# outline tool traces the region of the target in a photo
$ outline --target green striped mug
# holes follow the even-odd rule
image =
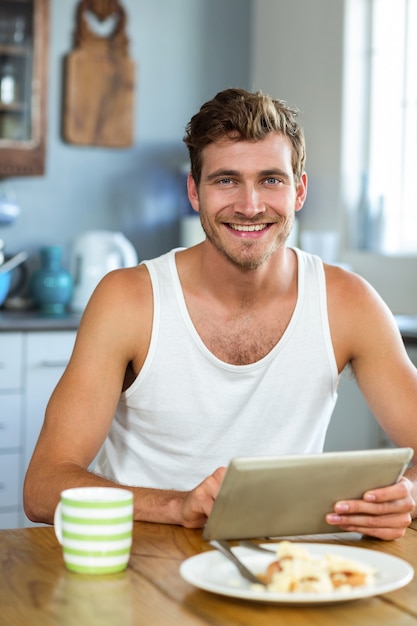
[[[133,492],[123,489],[108,487],[83,487],[63,490],[60,500],[55,512],[54,521],[55,534],[63,549],[63,557],[67,569],[74,572],[88,574],[106,574],[119,572],[126,569],[129,559],[132,541],[133,517]]]

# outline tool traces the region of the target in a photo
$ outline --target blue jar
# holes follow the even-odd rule
[[[67,307],[71,300],[73,292],[73,281],[71,275],[62,266],[62,248],[59,246],[45,246],[40,249],[40,257],[41,265],[40,269],[34,272],[31,277],[29,283],[29,293],[34,303],[41,312],[46,314],[59,315],[65,313]]]

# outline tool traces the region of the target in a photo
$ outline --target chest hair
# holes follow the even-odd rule
[[[245,365],[258,361],[267,355],[280,340],[288,324],[292,312],[287,310],[283,316],[268,318],[268,316],[256,313],[237,315],[233,318],[219,320],[209,314],[203,315],[192,315],[192,321],[201,339],[208,349],[219,359],[232,365]]]

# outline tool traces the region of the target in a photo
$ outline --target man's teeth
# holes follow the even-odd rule
[[[268,224],[243,225],[233,224],[229,224],[229,226],[233,229],[237,231],[250,232],[256,231],[260,231],[268,227]]]

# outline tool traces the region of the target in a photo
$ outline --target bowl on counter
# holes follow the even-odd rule
[[[11,278],[12,274],[11,271],[7,271],[3,272],[0,272],[0,307],[1,307],[6,299],[10,289],[11,282]]]
[[[27,277],[27,270],[25,262],[28,257],[28,253],[23,251],[9,258],[2,255],[0,263],[0,307],[2,306],[11,291],[13,291],[13,295],[20,293],[25,285]],[[18,273],[17,276],[13,277],[13,273],[16,269]]]

